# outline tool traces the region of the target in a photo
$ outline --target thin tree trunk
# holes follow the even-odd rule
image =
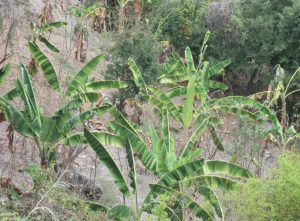
[[[255,78],[256,78],[257,74],[257,73],[258,72],[254,71],[251,76],[248,82],[247,88],[247,92],[248,94],[251,90],[252,85],[253,86]]]
[[[124,29],[124,8],[125,8],[123,4],[120,4],[119,15],[119,24],[118,31],[119,33],[123,33]]]
[[[135,23],[138,24],[139,24],[141,18],[142,10],[142,5],[141,0],[135,0]]]

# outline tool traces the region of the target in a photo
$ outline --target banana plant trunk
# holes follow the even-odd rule
[[[142,9],[142,5],[141,0],[135,0],[135,23],[138,24],[139,24],[139,23],[141,19]]]
[[[122,4],[120,4],[119,15],[119,24],[118,31],[119,33],[123,33],[124,29],[124,10],[125,6]]]

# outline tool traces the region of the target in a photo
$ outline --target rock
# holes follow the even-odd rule
[[[10,184],[15,190],[17,192],[20,194],[25,195],[30,194],[34,187],[34,182],[29,174],[24,172],[15,172],[13,176],[11,176],[10,180]]]
[[[0,197],[0,205],[4,206],[8,204],[9,200],[8,196],[6,195],[4,195]]]

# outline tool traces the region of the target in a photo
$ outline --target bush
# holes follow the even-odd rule
[[[147,32],[143,30],[137,29],[139,30],[131,30],[126,32],[120,36],[116,44],[112,49],[112,64],[108,65],[108,67],[105,76],[108,79],[118,79],[122,80],[129,81],[129,87],[123,90],[121,90],[117,97],[121,102],[128,98],[132,98],[138,93],[138,89],[134,85],[133,80],[133,76],[129,68],[128,63],[128,58],[131,57],[133,58],[141,71],[144,80],[146,84],[152,83],[156,80],[158,76],[159,62],[159,57],[160,51],[159,46],[156,40],[152,34]]]
[[[239,220],[248,221],[275,221],[279,220],[284,221],[291,221],[300,220],[300,205],[299,201],[300,197],[300,154],[296,153],[286,153],[278,159],[278,168],[273,170],[268,178],[264,179],[254,178],[248,180],[246,184],[237,186],[235,190],[225,197],[225,202],[230,209]]]

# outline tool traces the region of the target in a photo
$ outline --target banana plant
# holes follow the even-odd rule
[[[45,35],[48,32],[58,28],[63,27],[67,25],[67,23],[62,21],[57,21],[59,22],[54,22],[46,24],[41,25],[43,26],[39,26],[35,23],[31,21],[30,26],[32,33],[28,41],[28,44],[30,49],[30,51],[33,46],[35,47],[39,47],[37,43],[41,43],[43,44],[49,49],[53,52],[57,53],[61,52],[60,51],[54,44],[49,41]],[[37,58],[38,57],[32,57],[32,58],[29,64],[30,73],[33,75],[36,75],[38,67]],[[44,71],[44,67],[41,67],[43,71]],[[43,52],[43,56],[45,56]],[[55,89],[57,88],[52,88]]]
[[[32,22],[31,21],[30,26],[32,33],[29,42],[36,44],[37,44],[37,42],[43,43],[47,48],[56,53],[58,53],[60,50],[52,43],[45,37],[45,34],[55,29],[66,26],[67,24],[67,22],[59,21],[55,22],[53,22],[51,23],[45,24],[39,27],[36,23]]]
[[[280,122],[282,130],[281,136],[276,137],[272,136],[272,140],[284,149],[290,149],[295,145],[295,141],[300,138],[300,133],[296,131],[296,130],[292,124],[289,124],[289,119],[287,111],[287,102],[291,95],[295,94],[300,92],[300,87],[295,80],[300,79],[300,68],[298,68],[288,80],[286,84],[284,82],[286,76],[283,68],[279,64],[276,67],[276,76],[273,83],[274,87],[270,83],[269,90],[257,93],[250,96],[251,98],[256,99],[260,99],[266,95],[266,99],[265,104],[268,108],[273,108],[277,106],[280,101],[281,105],[281,120]]]
[[[5,95],[0,97],[0,110],[5,114],[5,118],[11,123],[13,128],[22,135],[31,139],[35,142],[39,150],[42,166],[47,167],[51,161],[55,159],[56,146],[68,135],[74,132],[75,126],[83,124],[94,116],[101,116],[112,108],[110,105],[94,106],[83,112],[83,104],[87,102],[95,102],[101,95],[99,90],[109,88],[118,88],[127,87],[126,83],[118,81],[92,81],[89,76],[103,58],[102,54],[93,59],[76,74],[67,86],[66,92],[61,94],[65,99],[65,104],[49,117],[44,114],[42,109],[39,105],[31,78],[29,72],[23,64],[19,65],[21,75],[21,79],[16,79],[14,82],[15,88],[10,91]],[[45,68],[45,72],[48,77],[48,81],[53,88],[58,88],[58,83],[55,72],[52,65],[49,60],[42,56],[37,59],[42,68],[46,64],[51,64]],[[23,108],[20,110],[14,107],[12,102],[17,96],[23,101]],[[41,53],[38,49],[35,54]]]
[[[86,22],[87,18],[92,15],[95,15],[95,12],[102,7],[103,7],[100,3],[96,3],[89,5],[87,5],[85,0],[84,0],[77,6],[70,6],[68,9],[69,14],[74,17],[76,18],[76,26],[74,32],[76,40],[76,46],[75,59],[80,61],[83,62],[86,60],[87,54],[88,31],[88,30]]]
[[[107,167],[111,174],[118,189],[124,196],[134,200],[128,200],[134,205],[116,205],[111,208],[91,202],[87,203],[94,209],[99,209],[108,214],[109,217],[115,220],[121,220],[121,218],[128,220],[140,220],[143,212],[150,213],[154,207],[159,203],[159,196],[166,193],[169,197],[168,207],[164,208],[171,220],[185,220],[184,214],[184,210],[190,210],[193,214],[193,216],[205,220],[217,220],[218,217],[224,220],[224,215],[220,203],[216,194],[213,189],[218,188],[228,190],[236,183],[241,181],[241,179],[251,177],[250,172],[239,166],[229,163],[223,161],[196,159],[199,155],[199,150],[193,150],[195,138],[204,130],[205,124],[193,135],[179,157],[176,156],[174,145],[174,141],[170,135],[168,118],[168,114],[166,111],[162,124],[162,128],[159,134],[152,125],[148,128],[151,146],[147,144],[141,137],[140,129],[135,125],[129,122],[116,110],[112,108],[112,113],[115,118],[110,125],[115,134],[110,134],[99,132],[92,132],[85,129],[85,132],[69,138],[68,141],[74,144],[78,142],[88,142],[97,154],[100,161]],[[136,162],[135,156],[141,161],[145,168],[157,176],[157,181],[153,184],[146,198],[140,206],[138,200],[138,189],[137,175],[135,166]],[[125,177],[104,145],[114,146],[125,149],[128,164],[130,169],[127,175],[129,184],[126,181]],[[196,190],[201,196],[206,203],[200,203],[191,196],[186,193],[191,186],[196,187]]]

